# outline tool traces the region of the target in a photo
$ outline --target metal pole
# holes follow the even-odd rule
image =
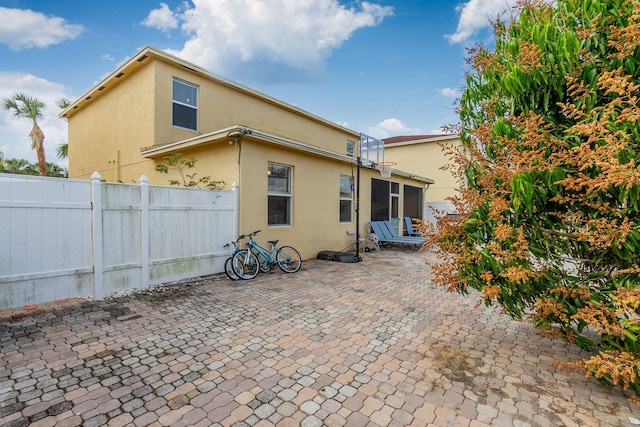
[[[360,230],[360,179],[361,159],[358,154],[357,161],[357,177],[356,200],[356,262],[363,261],[359,254]]]

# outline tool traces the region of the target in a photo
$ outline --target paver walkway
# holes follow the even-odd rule
[[[44,305],[29,313],[23,309],[0,312],[0,424],[6,426],[97,426],[101,425],[170,426],[274,426],[428,426],[608,426],[631,425],[629,417],[640,418],[640,407],[628,403],[622,390],[606,388],[578,373],[561,372],[548,365],[554,360],[578,359],[580,352],[573,347],[536,335],[531,325],[502,316],[497,309],[478,305],[477,296],[462,296],[429,286],[427,262],[431,254],[388,250],[364,255],[364,261],[353,265],[311,259],[298,274],[270,273],[248,282],[231,282],[225,277],[169,287],[133,296],[99,302],[70,302]]]

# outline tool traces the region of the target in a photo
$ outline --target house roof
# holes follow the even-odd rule
[[[68,118],[97,99],[131,75],[137,70],[149,63],[151,58],[157,60],[187,69],[205,78],[276,106],[283,109],[321,124],[353,135],[355,140],[360,138],[360,133],[315,115],[307,111],[232,81],[213,74],[203,68],[154,47],[148,46],[143,48],[87,92],[72,103],[58,115],[62,118]],[[252,129],[242,125],[236,125],[227,128],[179,141],[157,146],[142,148],[141,153],[143,157],[152,158],[178,150],[224,140],[229,141],[236,135],[291,148],[311,154],[355,164],[358,162],[355,158],[337,153],[278,135],[260,130]],[[393,169],[394,174],[430,184],[436,183],[432,179]]]
[[[407,135],[391,137],[383,139],[382,140],[386,146],[395,146],[415,144],[423,143],[428,142],[436,142],[449,140],[461,138],[459,134],[436,134],[434,135]]]
[[[151,58],[185,68],[205,78],[266,102],[325,125],[354,135],[359,137],[359,133],[338,124],[322,118],[307,111],[240,84],[213,74],[203,68],[154,47],[146,46],[134,55],[100,82],[71,104],[58,115],[62,118],[68,118],[112,88],[149,62],[147,59]]]

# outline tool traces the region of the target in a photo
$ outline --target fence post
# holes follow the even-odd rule
[[[103,282],[103,266],[104,262],[103,257],[103,216],[102,187],[100,174],[96,171],[91,176],[92,210],[92,231],[93,253],[93,295],[96,300],[102,300],[104,297]]]
[[[141,258],[141,286],[144,290],[149,287],[150,279],[150,250],[149,246],[150,232],[149,207],[150,209],[149,191],[148,178],[143,174],[140,179],[141,184],[140,185],[141,193],[140,197],[141,203],[141,222],[140,226],[141,238]]]
[[[232,226],[233,240],[237,239],[239,232],[239,185],[235,181],[232,185],[233,198],[232,207]]]

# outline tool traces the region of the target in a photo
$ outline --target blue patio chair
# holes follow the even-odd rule
[[[414,228],[413,226],[413,222],[411,217],[404,217],[405,226],[407,235],[411,237],[423,237],[422,233]]]
[[[392,238],[398,238],[403,239],[407,242],[415,242],[422,243],[430,239],[419,236],[399,236],[397,229],[392,222],[388,221],[380,221],[382,225],[386,230],[387,234],[387,237]]]
[[[390,221],[371,221],[369,225],[371,232],[377,235],[380,244],[393,244],[406,245],[419,246],[429,239],[425,238],[402,236],[398,235]]]

